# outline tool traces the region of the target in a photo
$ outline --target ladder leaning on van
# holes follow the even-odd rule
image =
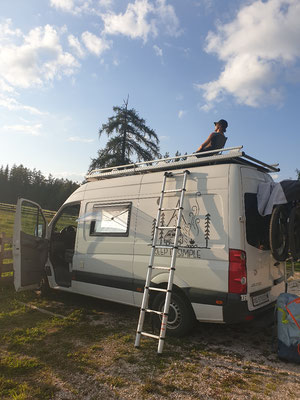
[[[185,196],[187,178],[190,173],[188,170],[181,172],[165,172],[163,181],[162,188],[157,215],[148,269],[140,312],[136,335],[135,347],[139,347],[141,338],[141,336],[146,336],[159,340],[157,353],[162,353],[167,326],[169,310],[170,306],[175,269],[179,237],[181,228],[180,226],[183,210],[184,194]],[[161,317],[161,324],[159,336],[157,335],[143,331],[143,328],[146,312],[156,314]],[[165,270],[169,272],[167,289],[150,286],[152,277],[152,272],[154,269],[161,270]],[[150,291],[157,291],[165,293],[165,298],[163,311],[148,309]],[[156,249],[162,249],[171,249],[171,260],[170,267],[155,266],[154,263],[155,253]],[[177,223],[173,228],[160,226],[161,211],[169,211],[171,210],[178,210]],[[174,243],[168,246],[164,245],[158,245],[157,242],[159,231],[165,229],[173,229],[175,233]],[[180,198],[178,207],[172,208],[163,208],[164,194],[173,192],[180,192]],[[181,189],[166,190],[167,179],[179,174],[183,175],[183,181]]]

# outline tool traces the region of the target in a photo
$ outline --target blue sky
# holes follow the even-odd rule
[[[279,163],[281,170],[276,179],[296,178],[296,168],[300,169],[299,101],[300,87],[300,0],[99,0],[0,0],[0,165],[22,164],[31,169],[35,168],[45,174],[81,181],[98,149],[105,147],[106,137],[98,139],[98,129],[113,115],[112,106],[122,104],[129,94],[129,106],[136,109],[160,138],[161,153],[192,153],[214,129],[213,122],[224,117],[229,122],[227,147],[243,145],[245,152],[268,163]]]

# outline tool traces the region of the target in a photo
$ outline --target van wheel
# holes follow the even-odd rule
[[[195,316],[192,308],[188,301],[178,294],[173,292],[171,298],[170,306],[168,316],[167,328],[166,335],[176,337],[181,337],[185,335],[190,332],[194,325],[195,321]],[[153,309],[159,311],[163,311],[165,300],[165,294],[160,293],[153,299]],[[160,331],[161,325],[161,316],[155,314],[152,321],[154,330]]]
[[[291,255],[295,261],[299,259],[300,259],[300,206],[296,207],[293,207],[290,214],[289,225],[289,239]]]
[[[288,221],[289,217],[288,208],[283,205],[277,205],[273,210],[270,222],[270,246],[273,257],[278,261],[283,261],[287,259],[289,247],[288,238]]]

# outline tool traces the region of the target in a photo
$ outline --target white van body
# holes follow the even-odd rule
[[[164,174],[166,170],[189,171],[185,194],[174,282],[174,290],[191,306],[196,319],[200,321],[223,323],[241,322],[250,319],[272,307],[279,294],[285,291],[285,272],[283,263],[276,262],[266,244],[266,233],[268,221],[258,215],[256,195],[259,183],[273,180],[268,173],[277,169],[246,156],[240,148],[199,159],[192,155],[184,161],[169,163],[162,161],[154,167],[145,165],[112,170],[106,169],[88,177],[88,182],[79,187],[66,201],[47,228],[40,208],[37,204],[21,198],[18,203],[14,235],[14,269],[16,290],[38,287],[45,270],[50,287],[139,307],[141,303]],[[155,265],[170,266],[170,248],[156,249]],[[176,224],[177,211],[169,210],[161,214],[160,226],[171,227]],[[154,285],[165,286],[168,280],[168,272],[155,270],[152,281]],[[165,195],[164,207],[175,208],[178,204],[180,193],[174,192]],[[167,179],[167,189],[181,189],[183,176],[177,174]],[[157,240],[160,245],[168,245],[172,243],[173,230],[164,229]],[[234,274],[240,258],[245,270],[240,277]],[[33,216],[31,226],[27,226],[23,221],[29,209]]]

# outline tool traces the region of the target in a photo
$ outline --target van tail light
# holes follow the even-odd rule
[[[246,253],[241,250],[229,249],[229,272],[228,289],[229,293],[243,294],[247,294],[247,282],[246,259]]]

